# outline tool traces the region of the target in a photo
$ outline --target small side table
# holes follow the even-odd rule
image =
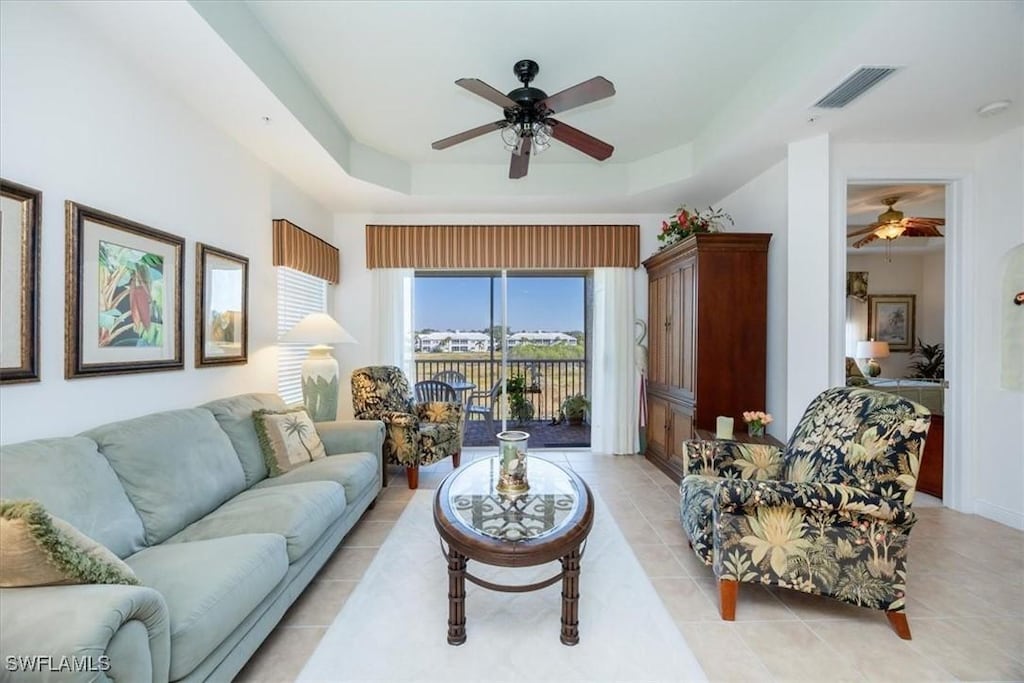
[[[696,429],[695,434],[696,438],[703,440],[735,441],[740,443],[761,444],[773,445],[782,448],[786,445],[772,435],[766,434],[763,436],[752,436],[744,431],[734,431],[733,439],[718,439],[713,430],[703,429]]]

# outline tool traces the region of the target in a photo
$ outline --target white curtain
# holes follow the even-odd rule
[[[375,318],[374,333],[378,364],[398,366],[404,371],[411,384],[415,382],[414,345],[413,332],[413,291],[414,271],[410,269],[373,269],[372,311]]]
[[[634,360],[634,270],[626,268],[602,268],[594,270],[594,293],[593,308],[594,322],[591,450],[595,453],[630,454],[639,450],[638,410],[638,373]]]

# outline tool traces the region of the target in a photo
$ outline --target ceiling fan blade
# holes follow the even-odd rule
[[[508,125],[507,121],[502,120],[486,124],[434,142],[431,146],[436,150],[442,150],[454,145],[480,136],[492,131],[502,129]]]
[[[875,240],[879,239],[877,235],[872,232],[850,245],[854,248],[859,248]]]
[[[575,128],[554,119],[547,119],[547,123],[552,127],[552,137],[598,160],[602,161],[610,157],[614,150],[613,146]]]
[[[542,106],[553,113],[561,113],[570,109],[604,99],[615,94],[614,85],[604,77],[598,76],[554,94],[541,101],[538,106]]]
[[[878,228],[880,224],[876,222],[869,225],[863,226],[850,226],[856,228],[853,230],[849,230],[847,234],[848,238],[866,234],[872,232]]]
[[[945,237],[935,226],[927,225],[910,225],[900,237]]]
[[[463,78],[455,81],[455,84],[466,89],[475,94],[482,97],[503,108],[513,108],[517,106],[516,103],[504,94],[481,80],[473,78]]]
[[[527,176],[532,147],[532,138],[524,136],[520,138],[519,153],[512,152],[509,175],[509,179],[518,179]]]
[[[904,218],[903,224],[909,227],[914,226],[938,226],[945,225],[945,220],[941,218],[913,217]]]

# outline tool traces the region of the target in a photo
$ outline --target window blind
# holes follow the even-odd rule
[[[286,267],[277,267],[277,292],[278,296],[277,317],[278,322],[277,333],[278,339],[310,313],[319,312],[326,313],[326,280]],[[287,404],[302,403],[301,366],[308,354],[311,344],[290,343],[278,343],[278,393]]]

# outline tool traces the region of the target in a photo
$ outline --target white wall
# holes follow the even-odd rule
[[[486,225],[497,224],[635,224],[640,226],[640,255],[641,261],[653,254],[660,245],[656,239],[662,220],[668,217],[660,214],[388,214],[337,214],[335,218],[334,244],[341,250],[342,276],[336,295],[334,310],[338,321],[361,343],[336,347],[336,356],[339,360],[342,389],[338,407],[343,420],[352,416],[351,393],[345,389],[353,369],[379,362],[372,344],[375,314],[370,305],[372,289],[371,272],[366,268],[365,224],[417,225],[448,224]],[[635,316],[647,321],[647,281],[646,272],[642,266],[635,271]],[[632,347],[625,352],[632,354]]]
[[[287,183],[102,43],[92,39],[63,7],[50,3],[4,3],[0,25],[0,80],[4,86],[0,104],[0,173],[4,178],[42,190],[40,310],[42,382],[0,387],[0,443],[71,434],[103,423],[164,409],[187,407],[236,392],[276,390],[276,282],[271,262],[271,219],[285,216],[329,239],[332,215]],[[63,380],[64,268],[64,200],[70,199],[186,238],[183,302],[183,344],[185,371]],[[194,265],[197,240],[250,257],[250,311],[249,364],[229,368],[197,370],[194,366]]]
[[[944,502],[958,510],[979,514],[1018,528],[1024,528],[1024,394],[999,388],[1000,339],[999,334],[1000,263],[1008,250],[1024,240],[1024,129],[1018,128],[979,145],[898,144],[847,144],[834,146],[831,196],[835,202],[845,197],[846,183],[859,180],[897,181],[914,180],[952,183],[947,192],[946,283],[947,313],[944,335],[946,346],[946,374],[951,384],[945,404],[946,445]],[[830,279],[832,316],[839,329],[845,317],[845,268],[837,268]],[[832,213],[831,231],[840,238],[845,232],[845,212]],[[840,339],[831,347],[838,373],[844,345]],[[845,266],[845,249],[835,249],[842,262]]]
[[[927,344],[944,343],[944,250],[922,254],[892,254],[890,262],[883,253],[847,253],[847,271],[868,271],[868,294],[913,294],[915,298],[915,341],[918,337]],[[855,357],[856,342],[868,339],[868,304],[849,297],[847,301],[846,355]],[[878,359],[882,377],[899,378],[907,376],[912,352],[893,352],[888,358]]]
[[[766,406],[750,409],[764,409],[776,419],[768,428],[768,432],[785,442],[788,436],[787,423],[787,228],[788,224],[787,205],[788,174],[786,161],[781,161],[731,194],[713,204],[733,216],[737,231],[754,232],[768,232],[773,234],[768,253],[767,356]]]

